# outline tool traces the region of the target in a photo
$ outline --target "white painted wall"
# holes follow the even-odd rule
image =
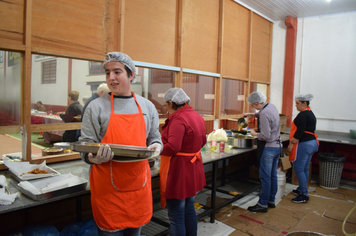
[[[315,96],[311,103],[311,107],[318,120],[317,125],[317,130],[335,131],[348,133],[351,128],[356,130],[356,111],[354,103],[356,100],[356,11],[347,13],[303,18],[298,19],[297,45],[296,52],[296,66],[294,90],[294,95],[301,93],[310,93]],[[284,63],[285,41],[286,29],[283,22],[275,22],[274,26],[272,56],[271,87],[271,102],[275,104],[280,111],[282,102]],[[293,118],[299,113],[295,108],[293,114]]]
[[[286,27],[284,21],[275,22],[273,26],[273,30],[272,53],[271,81],[270,92],[270,102],[275,105],[281,114],[282,109],[283,89],[284,67],[285,50],[286,36]]]

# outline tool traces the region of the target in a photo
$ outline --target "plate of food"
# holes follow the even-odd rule
[[[113,160],[116,161],[128,162],[131,161],[138,161],[147,159],[154,156],[155,151],[147,148],[148,147],[134,146],[124,145],[108,144],[113,152],[114,152],[114,156]],[[105,145],[104,143],[100,143],[80,142],[74,142],[76,143],[71,143],[71,149],[72,151],[88,153],[96,154],[98,151],[100,147],[100,145]]]
[[[28,162],[13,162],[5,160],[4,159],[4,164],[8,167],[14,178],[15,179],[20,182],[21,181],[31,180],[60,175],[60,173],[51,168],[47,166],[45,160],[43,163],[39,164],[31,164]]]

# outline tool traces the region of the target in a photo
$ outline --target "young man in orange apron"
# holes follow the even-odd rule
[[[126,145],[146,147],[160,152],[162,148],[161,137],[159,131],[158,113],[153,104],[146,99],[131,92],[131,84],[135,77],[135,65],[128,55],[118,52],[112,52],[107,55],[104,64],[106,75],[106,83],[112,92],[94,100],[88,106],[82,124],[81,141],[98,143]],[[82,158],[88,163],[92,164],[89,180],[90,180],[91,199],[93,215],[98,228],[99,235],[140,235],[141,227],[149,222],[152,216],[152,200],[150,168],[147,160],[131,162],[116,162],[112,160],[114,154],[108,145],[102,145],[96,155],[81,153]]]
[[[291,199],[295,203],[305,203],[309,201],[307,186],[309,175],[309,164],[314,153],[318,151],[319,143],[317,139],[317,135],[315,134],[316,124],[316,118],[309,106],[311,99],[312,101],[313,95],[311,94],[300,94],[295,97],[295,102],[297,110],[300,112],[293,121],[291,126],[290,137],[290,142],[288,148],[290,161],[294,162],[293,167],[298,179],[299,187],[291,192],[298,197]]]

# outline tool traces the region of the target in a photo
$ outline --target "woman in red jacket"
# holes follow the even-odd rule
[[[161,183],[161,205],[164,209],[167,202],[168,213],[170,224],[170,236],[183,235],[197,235],[197,219],[194,204],[195,196],[206,184],[204,169],[200,151],[206,142],[206,134],[205,123],[202,117],[189,106],[190,99],[184,91],[180,88],[171,88],[165,94],[164,99],[167,104],[169,115],[162,129],[162,140],[164,147],[161,153],[160,181]]]

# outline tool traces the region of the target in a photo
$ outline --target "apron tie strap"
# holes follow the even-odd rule
[[[189,161],[192,163],[193,163],[197,160],[202,162],[202,159],[201,152],[196,152],[198,153],[195,153],[194,157]]]
[[[304,131],[304,132],[315,136],[318,146],[319,145],[318,136],[316,133],[313,133],[308,131]]]

